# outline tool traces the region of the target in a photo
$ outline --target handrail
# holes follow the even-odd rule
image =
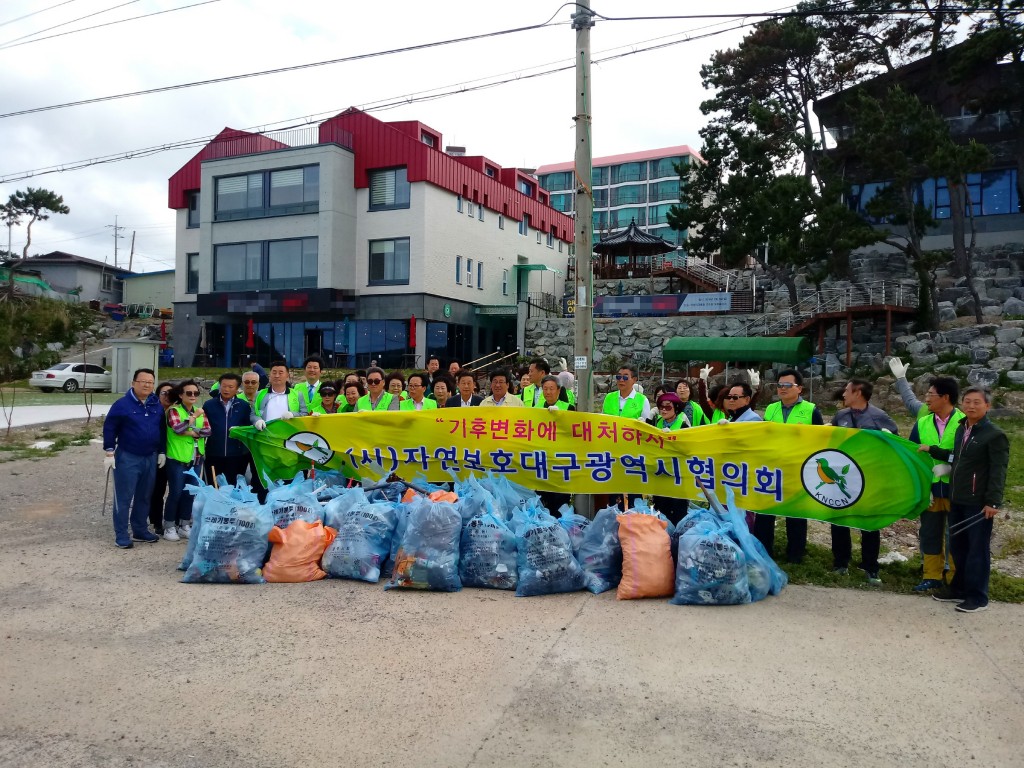
[[[499,349],[481,357],[473,361],[468,362],[462,365],[463,368],[474,370],[482,364],[486,365],[493,361],[488,360],[488,358],[492,358],[497,355],[501,355],[501,350]]]

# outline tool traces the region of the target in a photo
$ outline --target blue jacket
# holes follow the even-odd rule
[[[123,450],[135,455],[146,456],[164,452],[166,436],[164,426],[165,413],[155,394],[150,394],[144,403],[139,401],[130,388],[127,393],[112,405],[105,418],[103,428],[103,443],[105,451]]]
[[[229,408],[226,410],[220,397],[210,399],[202,406],[212,432],[206,441],[206,456],[219,457],[245,456],[248,451],[241,442],[228,436],[231,426],[250,426],[251,407],[249,403],[236,397],[229,400]]]

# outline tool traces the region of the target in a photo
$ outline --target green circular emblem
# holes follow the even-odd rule
[[[447,303],[445,303],[443,309],[443,313],[445,317],[450,317],[451,315],[451,305]]]

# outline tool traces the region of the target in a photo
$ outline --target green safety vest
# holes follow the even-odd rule
[[[401,411],[416,411],[415,402],[411,399],[407,399],[400,402],[399,409]],[[435,401],[425,398],[422,402],[422,410],[430,410],[439,408]]]
[[[779,423],[789,423],[811,425],[813,414],[815,407],[813,403],[803,400],[795,404],[789,413],[788,419],[784,419],[781,401],[776,401],[768,405],[765,411],[764,420]]]
[[[303,405],[307,405],[305,398],[294,386],[287,390],[288,402],[288,410],[295,416],[301,415],[300,398]],[[258,417],[262,416],[261,406],[269,391],[269,387],[258,391],[253,408]],[[322,404],[319,412],[323,413]]]
[[[184,464],[191,464],[194,460],[197,448],[200,456],[205,455],[205,438],[198,438],[191,434],[179,435],[174,432],[168,421],[167,433],[166,457]],[[190,415],[182,405],[174,405],[168,411],[174,410],[182,421],[187,421]],[[202,429],[206,420],[204,412],[197,408],[196,428]]]
[[[521,397],[525,407],[543,407],[544,398],[540,396],[535,403],[535,399],[539,393],[539,388],[535,385],[531,384],[524,387]]]
[[[566,388],[566,393],[568,400],[568,404],[575,406],[576,404],[576,396],[574,392],[570,389]]]
[[[620,416],[624,418],[639,419],[643,412],[643,406],[646,399],[644,395],[638,392],[634,392],[626,401],[625,405],[620,412],[618,403],[620,396],[618,391],[607,394],[603,406],[603,413],[609,415]]]
[[[917,420],[919,444],[931,446],[939,446],[953,453],[955,434],[960,423],[965,417],[964,413],[955,407],[951,415],[941,439],[939,438],[938,431],[935,425],[934,415],[924,407],[925,415]],[[948,484],[950,478],[948,474],[939,478],[935,478],[932,480]],[[945,463],[932,458],[932,466]]]
[[[389,411],[393,396],[390,392],[383,392],[380,400],[375,408],[371,406],[371,400],[369,394],[360,397],[356,404],[356,412],[373,411]]]
[[[714,408],[712,416],[712,423],[717,424],[723,419],[728,419],[728,415],[723,411],[717,408]]]
[[[567,410],[570,408],[570,404],[568,402],[561,400],[557,400],[553,405],[560,410]],[[546,401],[539,407],[547,408],[552,407],[547,405]]]
[[[684,405],[684,413],[685,411],[685,406],[690,406],[690,418],[691,422],[690,426],[695,427],[703,425],[708,423],[707,418],[702,409],[699,405],[692,401],[687,401]]]
[[[310,412],[325,413],[322,403],[322,398],[320,394],[320,389],[322,381],[318,380],[315,386],[311,398],[309,395],[309,386],[307,381],[304,380],[292,386],[292,390],[299,390],[307,401]]]
[[[682,429],[684,425],[683,416],[681,413],[671,424],[666,424],[663,418],[659,416],[655,426],[663,430],[667,425],[670,431],[676,431]]]

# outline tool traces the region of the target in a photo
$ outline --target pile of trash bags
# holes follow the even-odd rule
[[[743,604],[780,592],[788,580],[751,533],[729,490],[725,508],[711,495],[712,509],[691,504],[690,512],[677,526],[639,499],[625,513],[615,505],[599,510],[591,521],[565,506],[552,515],[534,492],[493,473],[457,479],[446,488],[422,480],[353,484],[341,476],[318,472],[315,481],[299,474],[289,483],[276,483],[262,505],[244,481],[212,487],[196,478],[193,530],[181,566],[185,583],[306,582],[332,577],[376,583],[385,579],[385,588],[454,592],[466,587],[512,590],[520,597],[588,590],[596,594],[615,589],[617,599],[668,598],[675,604]]]

